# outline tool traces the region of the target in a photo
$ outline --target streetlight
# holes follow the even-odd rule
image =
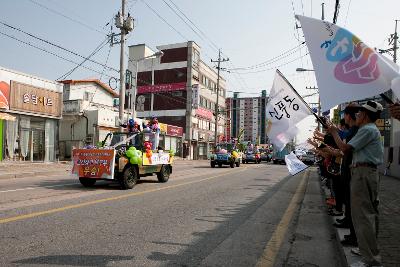
[[[135,76],[135,88],[133,89],[133,93],[131,98],[132,118],[136,118],[136,98],[138,86],[138,65],[139,61],[146,60],[144,59],[155,57],[155,58],[159,58],[163,56],[165,54],[161,51],[158,51],[153,54],[133,61],[137,62],[136,63]],[[154,69],[152,65],[152,78],[151,85],[154,85]],[[152,97],[153,99],[153,95],[152,93]]]
[[[296,71],[299,72],[306,72],[308,71],[313,72],[316,70],[310,69],[300,68],[296,68]],[[320,100],[320,96],[318,93],[318,118],[321,114],[321,109]],[[320,129],[320,123],[318,120],[318,129]],[[315,89],[317,89],[316,87]]]

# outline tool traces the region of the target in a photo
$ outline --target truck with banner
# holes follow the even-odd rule
[[[174,156],[174,151],[165,151],[159,148],[153,149],[152,141],[154,132],[141,133],[115,132],[108,134],[98,147],[90,147],[73,150],[73,166],[72,173],[78,176],[81,184],[86,187],[93,186],[99,180],[109,180],[118,182],[124,190],[133,188],[141,177],[156,174],[159,182],[167,182],[172,171],[172,167]]]

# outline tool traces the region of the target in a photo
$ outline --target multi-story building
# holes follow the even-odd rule
[[[201,60],[201,49],[194,41],[158,46],[157,49],[163,52],[163,57],[154,57],[155,52],[144,44],[129,46],[129,60],[128,69],[137,80],[136,110],[138,118],[149,118],[155,115],[160,121],[184,128],[183,156],[192,159],[206,158],[207,154],[214,142],[214,131],[217,126],[218,138],[223,138],[225,130],[225,111],[226,81],[221,76],[219,86],[219,106],[220,114],[216,127],[216,122],[214,114],[217,97],[217,72]],[[132,94],[135,87],[135,82],[132,90],[127,90],[128,94]]]
[[[264,89],[259,97],[248,97],[240,98],[238,93],[234,93],[234,97],[226,99],[227,113],[227,121],[231,123],[227,127],[227,133],[226,135],[228,139],[237,137],[242,129],[244,130],[242,141],[249,141],[256,143],[264,144],[268,142],[268,138],[266,132],[266,107],[268,100]]]

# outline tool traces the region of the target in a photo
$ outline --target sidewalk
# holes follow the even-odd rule
[[[0,162],[0,179],[8,179],[30,177],[39,176],[41,175],[70,174],[72,166],[71,162],[44,163],[42,162],[20,162],[6,161],[4,162]]]
[[[378,241],[382,258],[382,263],[384,267],[396,267],[400,266],[400,189],[400,179],[381,175],[380,192],[380,204],[379,208],[380,214],[379,220],[380,218]],[[348,265],[361,260],[361,257],[355,255],[350,252],[352,247],[345,247],[341,245],[340,240],[343,240],[345,234],[349,234],[349,230],[337,228],[335,226],[339,247],[342,249],[347,261]],[[332,225],[336,219],[343,217],[332,216],[331,219]],[[323,187],[325,194],[330,192],[324,185]]]

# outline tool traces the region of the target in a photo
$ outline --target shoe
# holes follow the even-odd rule
[[[352,246],[357,247],[358,245],[357,240],[353,238],[344,238],[344,239],[340,241],[343,246]]]
[[[343,216],[343,212],[341,212],[334,210],[330,210],[329,212],[328,210],[328,215],[335,216]]]
[[[347,222],[343,223],[334,223],[333,225],[337,228],[350,228],[350,227],[349,223],[345,223]]]
[[[345,223],[343,222],[347,222],[347,218],[345,217],[337,219],[336,218],[336,222],[340,224]]]
[[[352,253],[356,255],[361,256],[361,255],[360,251],[358,247],[354,248],[352,248],[351,250],[351,254]]]

